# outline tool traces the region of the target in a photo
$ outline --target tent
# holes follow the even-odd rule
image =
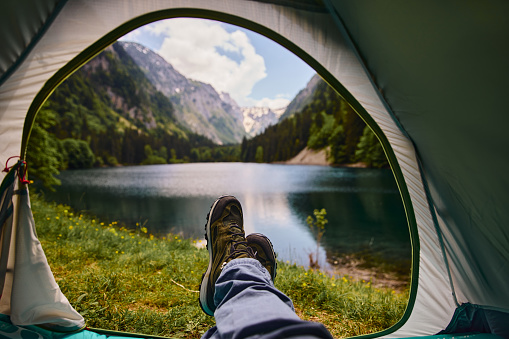
[[[84,324],[55,285],[36,238],[24,178],[26,165],[23,160],[32,124],[39,108],[59,83],[119,37],[140,26],[161,19],[176,17],[196,17],[218,20],[245,27],[269,37],[302,58],[348,101],[377,135],[388,157],[401,193],[409,225],[413,250],[411,297],[405,315],[395,326],[373,336],[404,337],[433,335],[439,333],[484,332],[509,337],[509,213],[505,204],[509,202],[509,181],[505,173],[509,160],[506,152],[509,144],[506,83],[509,76],[509,2],[492,0],[401,1],[331,0],[107,0],[18,0],[1,2],[0,8],[0,163],[6,163],[11,156],[20,156],[22,161],[10,160],[11,171],[3,176],[0,220],[2,224],[0,275],[2,291],[0,313],[10,315],[13,323],[23,325],[50,323],[59,328],[76,328]],[[22,276],[28,272],[23,267],[24,256],[35,252],[40,260],[27,259],[47,281],[43,286],[54,295],[49,298],[27,298],[23,293],[32,288]],[[23,248],[16,239],[24,236],[31,239],[31,248]],[[43,304],[51,298],[53,306]]]

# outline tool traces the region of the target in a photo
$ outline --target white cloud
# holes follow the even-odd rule
[[[120,38],[119,39],[119,40],[124,41],[132,41],[139,42],[140,38],[142,38],[143,33],[142,32],[146,29],[143,27],[132,31],[125,35]]]
[[[183,18],[177,18],[153,23],[145,28],[147,33],[166,36],[160,48],[157,52],[186,77],[211,84],[219,92],[228,92],[241,106],[246,100],[256,83],[267,76],[263,57],[257,53],[246,34],[239,30],[229,32],[222,27],[220,23],[212,21]]]

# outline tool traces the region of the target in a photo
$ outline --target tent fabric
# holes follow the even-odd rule
[[[469,303],[465,303],[456,309],[451,323],[442,331],[438,334],[455,333],[465,333],[470,332],[499,334],[503,337],[507,337],[509,332],[509,313],[486,309]]]
[[[4,2],[4,13],[9,13],[0,23],[0,41],[2,41],[3,52],[0,56],[0,84],[14,71],[37,41],[37,37],[42,35],[45,27],[49,25],[52,17],[56,10],[57,0],[36,2],[30,1],[20,0],[15,2]]]
[[[202,12],[187,10],[188,15],[216,15],[226,20],[241,17],[245,19],[239,22],[248,26],[251,21],[273,32],[273,37],[283,41],[293,41],[292,47],[317,68],[324,70],[327,80],[338,79],[348,91],[370,114],[390,143],[402,170],[405,181],[399,184],[407,187],[412,201],[407,208],[415,211],[416,224],[421,228],[420,232],[427,240],[421,244],[419,256],[419,288],[416,293],[414,310],[411,314],[412,321],[408,322],[409,333],[404,328],[399,335],[427,334],[438,332],[448,324],[455,307],[451,297],[447,272],[440,263],[443,258],[424,192],[414,150],[410,141],[404,137],[392,118],[385,109],[362,66],[340,34],[334,22],[327,13],[313,12],[309,13],[294,8],[254,2],[225,1],[220,2],[200,1],[185,1],[186,7],[198,9]],[[9,93],[5,93],[11,100],[5,110],[6,114],[13,114],[18,109],[17,115],[23,116],[29,109],[30,104],[41,88],[42,83],[51,80],[52,76],[87,47],[130,19],[172,7],[180,8],[183,2],[175,1],[170,3],[166,1],[143,2],[135,1],[89,1],[85,2],[69,1],[41,39],[20,69],[25,72],[22,77],[11,76],[2,87],[23,88],[26,94],[23,98],[32,98],[20,103],[13,102]],[[37,58],[43,55],[52,62],[43,64],[37,63]],[[431,306],[436,310],[432,313],[426,312]],[[35,81],[39,86],[27,86]],[[422,324],[416,328],[413,323]]]
[[[509,72],[509,46],[504,42],[509,40],[508,2],[488,1],[480,3],[471,1],[423,2],[393,1],[385,2],[330,0],[346,28],[360,55],[396,119],[402,124],[417,148],[425,179],[429,186],[443,235],[454,286],[460,304],[466,302],[505,309],[509,303],[509,291],[506,278],[509,274],[509,227],[509,215],[500,207],[500,203],[508,199],[509,183],[504,171],[507,165],[506,148],[508,144],[506,128],[509,119],[506,110],[506,83]]]
[[[292,51],[308,63],[352,105],[378,136],[389,159],[401,192],[411,232],[413,251],[413,270],[411,298],[404,318],[393,329],[377,334],[398,337],[435,334],[447,327],[459,305],[467,302],[505,313],[509,312],[509,292],[505,281],[509,273],[509,215],[501,205],[508,200],[509,186],[504,171],[508,161],[504,151],[508,145],[505,129],[509,115],[505,114],[505,82],[509,73],[509,44],[503,43],[509,39],[508,3],[467,1],[388,2],[329,0],[320,1],[172,0],[137,1],[133,0],[67,0],[35,6],[36,0],[24,0],[17,5],[0,3],[0,12],[15,17],[9,24],[25,34],[11,41],[0,34],[2,44],[7,46],[0,54],[0,70],[3,81],[0,86],[0,163],[13,155],[24,155],[27,140],[37,110],[54,88],[68,75],[123,34],[151,21],[170,17],[187,16],[220,20],[246,27],[269,37]],[[14,210],[30,208],[27,202],[13,205]],[[12,224],[19,228],[17,219]]]
[[[10,195],[12,200],[6,201],[10,206],[2,207],[1,213],[9,209],[12,211],[2,226],[2,252],[5,248],[7,253],[2,253],[0,261],[1,274],[5,283],[2,290],[2,295],[0,299],[0,314],[9,315],[13,323],[19,325],[36,325],[43,324],[47,327],[58,331],[71,332],[83,328],[85,324],[82,316],[73,309],[57,285],[35,232],[35,225],[29,203],[28,190],[24,187],[18,187],[19,180],[8,180],[2,187],[2,195]],[[21,163],[20,162],[12,168],[7,178],[14,179]]]

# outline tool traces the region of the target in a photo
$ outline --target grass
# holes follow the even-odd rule
[[[59,286],[75,309],[83,315],[89,327],[171,337],[199,338],[209,328],[215,324],[213,317],[206,316],[201,310],[198,301],[198,291],[201,277],[208,263],[207,249],[199,249],[193,244],[197,241],[170,234],[161,239],[145,233],[146,229],[139,226],[133,230],[128,230],[114,222],[105,223],[92,216],[78,213],[66,206],[46,202],[40,197],[31,194],[32,208],[37,227],[37,233]],[[303,319],[322,322],[335,337],[345,337],[375,332],[388,328],[399,320],[403,314],[408,298],[408,292],[401,293],[388,289],[377,289],[371,286],[371,282],[354,282],[345,277],[332,277],[315,270],[307,270],[300,266],[286,262],[279,262],[276,287],[293,299],[297,314]]]

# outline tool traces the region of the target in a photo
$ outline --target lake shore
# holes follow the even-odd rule
[[[341,277],[348,277],[350,280],[358,282],[371,282],[371,286],[375,288],[388,288],[402,293],[408,290],[410,285],[410,271],[406,274],[402,275],[399,273],[389,270],[377,267],[366,267],[365,263],[362,259],[346,256],[337,260],[329,259],[328,262],[331,267],[331,273]]]
[[[329,166],[345,167],[354,168],[369,168],[365,163],[361,162],[354,163],[350,164],[336,165],[327,160],[328,148],[317,151],[306,147],[294,157],[286,161],[275,162],[279,164],[296,165],[306,165]]]

